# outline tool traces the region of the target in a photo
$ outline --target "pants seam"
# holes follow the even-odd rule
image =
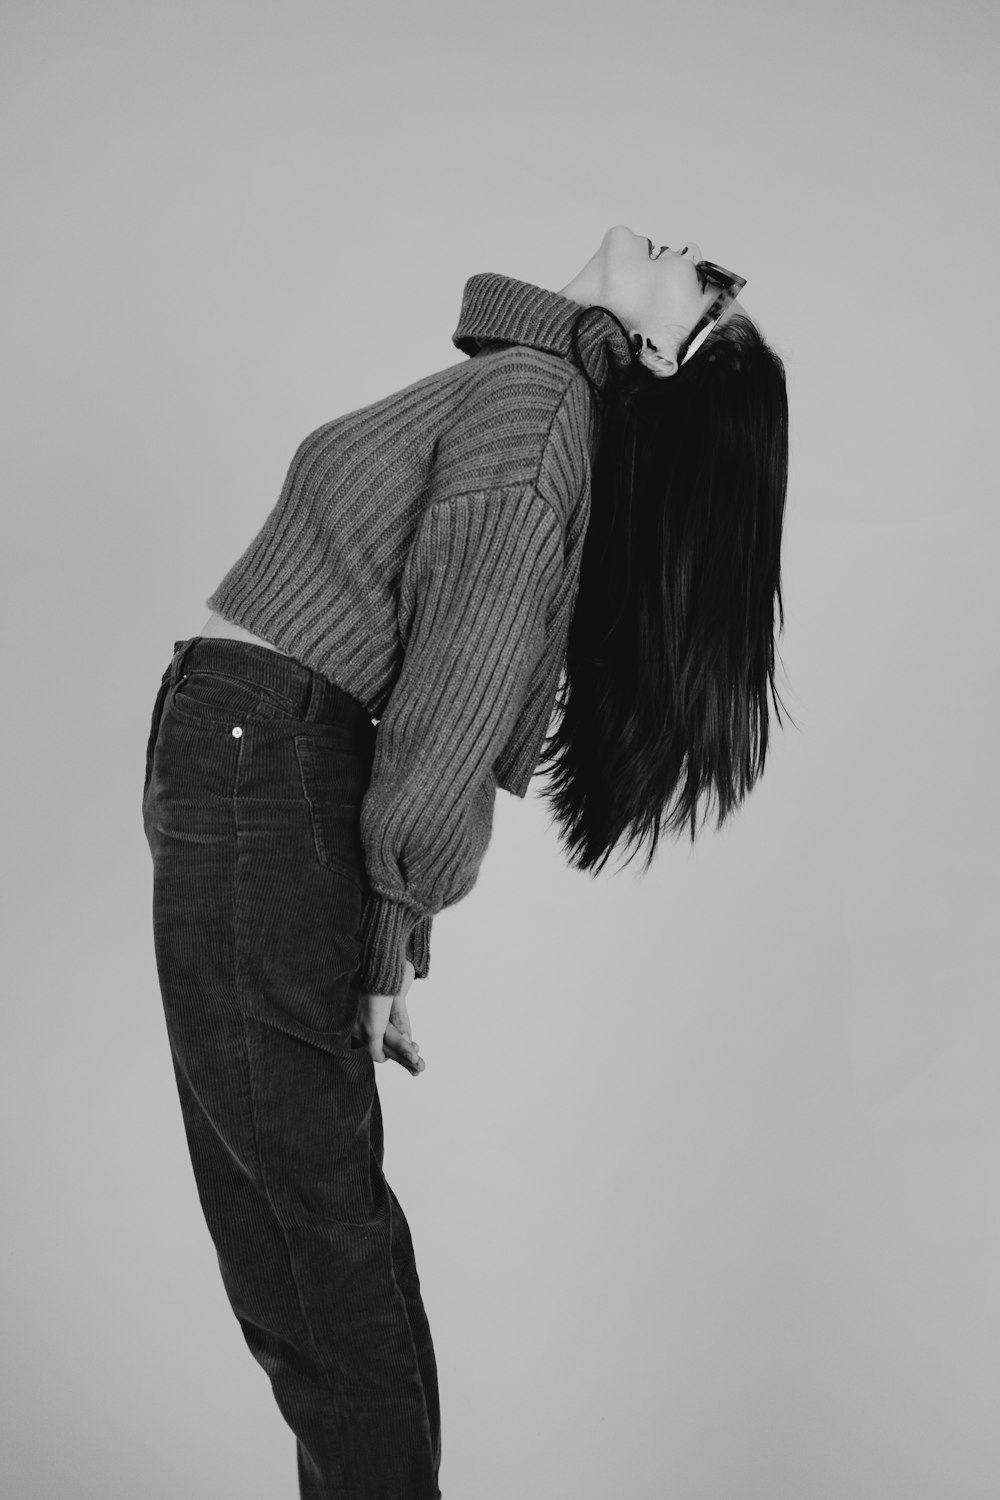
[[[253,1092],[252,1067],[247,1029],[247,1018],[244,1005],[240,1003],[240,1013],[246,1101],[251,1128],[255,1161],[264,1195],[279,1227],[284,1245],[288,1270],[295,1292],[296,1300],[323,1385],[329,1393],[340,1452],[340,1468],[345,1484],[353,1480],[353,1474],[348,1474],[347,1454],[351,1451],[345,1437],[343,1418],[332,1372],[325,1367],[304,1300],[301,1284],[296,1272],[287,1226],[277,1208],[267,1177],[262,1152]],[[242,840],[239,827],[237,785],[234,785],[233,798],[234,857],[232,915],[232,931],[234,971],[238,998],[242,999],[244,987],[243,967],[238,918],[240,896]],[[233,779],[238,781],[239,765]]]

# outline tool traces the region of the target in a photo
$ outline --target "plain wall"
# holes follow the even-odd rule
[[[426,1072],[380,1067],[388,1176],[408,1212],[438,1355],[444,1415],[442,1489],[449,1500],[992,1500],[1000,1490],[997,916],[997,391],[994,335],[997,9],[987,4],[530,4],[127,3],[8,0],[3,13],[0,112],[4,181],[4,1034],[3,1491],[24,1500],[271,1500],[295,1495],[294,1442],[227,1304],[190,1171],[157,988],[140,798],[149,711],[174,642],[201,629],[206,597],[267,515],[298,441],[317,424],[463,358],[450,343],[467,276],[489,269],[558,289],[619,221],[670,245],[689,237],[749,280],[743,301],[787,363],[792,431],[779,689],[796,724],[776,729],[764,779],[731,826],[596,879],[568,869],[535,789],[524,802],[500,795],[493,842],[474,892],[435,921],[431,973],[409,996]]]

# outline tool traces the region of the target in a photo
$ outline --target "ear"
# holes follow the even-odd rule
[[[659,378],[664,378],[674,375],[678,368],[678,362],[676,358],[664,352],[656,350],[650,347],[644,347],[640,352],[638,357],[641,364],[655,376]]]
[[[654,375],[661,379],[670,376],[676,372],[678,364],[676,357],[658,348],[638,330],[630,330],[630,339],[634,342],[636,354],[640,363]]]

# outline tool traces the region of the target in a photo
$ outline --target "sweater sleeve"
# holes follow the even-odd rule
[[[431,504],[423,516],[405,568],[401,594],[408,602],[403,666],[378,725],[371,777],[361,809],[361,834],[368,880],[363,912],[360,987],[369,992],[396,995],[402,986],[404,957],[411,957],[418,977],[425,977],[429,966],[429,938],[432,916],[469,892],[475,882],[491,836],[497,783],[493,765],[510,733],[534,667],[543,649],[547,609],[562,574],[564,547],[561,519],[530,483],[470,493]]]

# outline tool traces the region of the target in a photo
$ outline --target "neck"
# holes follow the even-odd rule
[[[560,292],[561,295],[584,306],[592,306],[596,304],[607,305],[603,298],[600,270],[600,252],[597,252]]]

